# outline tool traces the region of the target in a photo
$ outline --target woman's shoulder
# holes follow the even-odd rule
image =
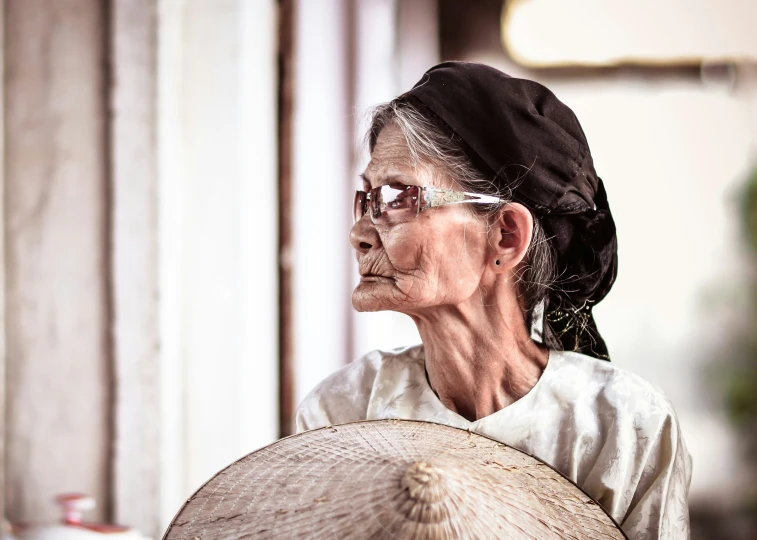
[[[337,424],[365,419],[368,404],[375,385],[384,377],[390,377],[393,372],[422,368],[424,360],[422,345],[414,345],[387,350],[375,350],[336,371],[324,379],[307,395],[298,408],[296,415],[297,432],[333,424]]]
[[[400,347],[386,351],[382,350],[372,351],[358,359],[337,370],[322,381],[311,391],[308,397],[313,396],[348,394],[352,395],[361,390],[369,390],[373,385],[378,374],[388,367],[408,367],[418,365],[423,365],[423,345],[413,345],[405,347]]]
[[[334,372],[318,384],[310,394],[316,395],[348,393],[360,389],[370,388],[378,375],[384,370],[391,369],[406,369],[424,365],[423,344],[400,347],[388,350],[374,350]]]
[[[673,528],[680,529],[675,538],[686,537],[686,496],[691,477],[691,459],[685,444],[678,419],[671,402],[662,390],[641,376],[615,364],[572,352],[558,352],[549,361],[555,360],[552,383],[553,392],[565,399],[569,391],[577,431],[585,432],[578,441],[592,449],[581,453],[586,467],[582,470],[581,487],[618,520],[630,538],[641,532],[657,537],[658,532]],[[660,532],[659,537],[674,537]]]
[[[584,392],[588,392],[603,402],[620,406],[633,405],[633,409],[643,409],[647,413],[654,413],[661,416],[675,416],[673,405],[663,390],[641,376],[614,363],[601,360],[580,353],[568,351],[553,351],[551,359],[556,361],[555,378],[572,385]]]

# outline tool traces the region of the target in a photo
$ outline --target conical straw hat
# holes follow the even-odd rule
[[[388,420],[350,423],[291,436],[252,453],[219,472],[183,506],[168,529],[163,539],[313,538],[376,539],[455,539],[459,538],[494,539],[608,539],[625,537],[604,510],[571,482],[540,461],[496,441],[463,430],[425,422]]]

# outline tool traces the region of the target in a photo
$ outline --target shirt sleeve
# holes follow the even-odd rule
[[[686,539],[690,538],[689,525],[688,496],[692,468],[691,459],[684,443],[675,413],[671,410],[662,423],[656,437],[649,441],[640,477],[630,507],[622,524],[622,528],[630,540],[651,540],[655,539],[670,540]]]
[[[366,419],[367,409],[377,372],[377,363],[380,363],[380,356],[373,354],[369,354],[332,374],[319,384],[310,392],[299,406],[295,416],[296,433],[328,426]]]

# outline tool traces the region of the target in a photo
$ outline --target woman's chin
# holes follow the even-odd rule
[[[361,282],[354,290],[352,296],[352,304],[354,309],[359,312],[374,312],[391,309],[395,308],[390,301],[392,298],[388,283],[370,282]]]

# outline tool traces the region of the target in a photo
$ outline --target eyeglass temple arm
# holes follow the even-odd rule
[[[425,203],[424,208],[431,208],[451,204],[467,203],[494,204],[504,202],[499,198],[494,196],[479,194],[468,192],[461,192],[449,190],[445,190],[434,188],[425,188],[423,200]]]

